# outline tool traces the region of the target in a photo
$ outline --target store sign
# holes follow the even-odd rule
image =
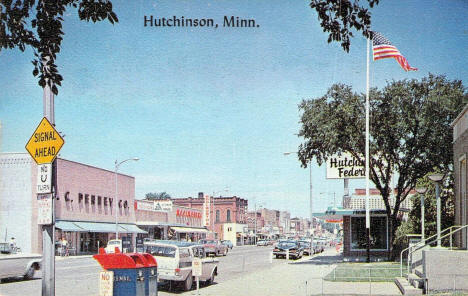
[[[47,194],[43,195],[39,194],[37,195],[38,203],[38,213],[37,211],[38,217],[38,225],[51,225],[53,216],[52,213],[52,196],[51,194]]]
[[[210,226],[210,215],[211,199],[209,195],[205,195],[204,197],[203,212],[204,221],[204,226]]]
[[[114,275],[113,271],[102,271],[100,272],[99,281],[99,296],[112,296],[113,294],[113,285]]]
[[[171,212],[173,207],[173,204],[171,200],[165,200],[163,201],[154,201],[154,211],[160,211],[167,212]]]
[[[176,216],[186,217],[193,218],[202,218],[202,214],[201,213],[189,210],[181,209],[177,209],[176,212]]]
[[[149,202],[137,201],[135,201],[135,209],[137,210],[150,211],[154,211],[154,207],[153,203]]]
[[[37,185],[36,192],[37,194],[41,194],[52,193],[52,181],[51,183],[52,175],[52,166],[49,162],[49,164],[44,164],[38,165],[37,178]]]
[[[326,163],[327,167],[327,174],[326,179],[356,179],[365,178],[365,163],[360,161],[349,153],[343,153],[340,155],[334,155],[329,158]]]

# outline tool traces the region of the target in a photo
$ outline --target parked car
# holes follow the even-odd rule
[[[113,253],[115,252],[115,248],[118,247],[120,252],[122,252],[124,251],[122,247],[122,240],[118,239],[111,239],[113,240],[109,240],[105,249],[106,253]]]
[[[229,240],[221,240],[221,243],[225,245],[229,248],[232,249],[233,247],[233,243]]]
[[[268,241],[264,240],[261,240],[257,241],[256,245],[259,246],[266,246],[268,245]]]
[[[0,242],[0,279],[5,278],[16,277],[20,276],[26,279],[33,279],[35,271],[40,270],[41,266],[42,256],[41,254],[16,253],[16,251],[10,247],[10,244],[6,242]]]
[[[323,241],[318,240],[314,240],[313,243],[315,247],[315,253],[320,253],[324,251],[324,246],[322,242]]]
[[[273,254],[276,258],[280,258],[281,257],[286,258],[287,254],[288,250],[289,252],[289,258],[291,258],[298,259],[302,257],[304,251],[302,246],[296,241],[282,241],[277,244],[277,245],[273,250]]]
[[[220,240],[214,240],[204,239],[199,241],[199,243],[203,245],[205,249],[206,255],[220,256],[221,255],[226,256],[228,252],[228,248],[226,245],[222,244]]]
[[[144,241],[144,251],[151,254],[157,260],[158,270],[158,281],[162,284],[180,284],[185,291],[191,290],[194,279],[192,272],[192,263],[195,257],[202,259],[202,275],[198,279],[208,284],[212,284],[216,275],[218,274],[218,264],[219,260],[215,258],[207,258],[204,247],[200,244],[187,242],[159,240],[153,241]]]
[[[310,241],[302,240],[298,242],[301,246],[303,249],[304,256],[305,255],[310,255],[314,254],[314,249],[312,247],[312,242]]]

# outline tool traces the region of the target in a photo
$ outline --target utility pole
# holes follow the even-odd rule
[[[57,168],[56,166],[57,160],[55,159],[52,163],[52,192],[50,198],[51,198],[52,214],[52,225],[42,225],[42,246],[43,250],[42,267],[42,296],[55,296],[55,218],[55,213],[56,183]],[[43,90],[43,116],[47,118],[52,125],[55,126],[54,103],[54,96],[47,82]]]

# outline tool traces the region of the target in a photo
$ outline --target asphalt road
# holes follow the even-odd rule
[[[101,269],[100,265],[93,259],[89,257],[75,257],[56,260],[56,296],[73,296],[98,295],[99,287],[99,281],[98,276]],[[285,264],[286,260],[274,259],[270,261],[272,247],[241,246],[243,247],[235,247],[224,257],[219,257],[218,275],[215,279],[215,284],[220,286],[223,282],[241,277],[250,273],[262,272],[262,270],[268,269],[279,264]],[[0,284],[0,295],[5,296],[41,295],[41,272],[37,272],[34,280],[11,280],[5,281]],[[160,296],[177,294],[182,291],[174,290],[169,291],[165,288],[161,288],[159,294]]]

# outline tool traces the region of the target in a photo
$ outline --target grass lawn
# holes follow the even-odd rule
[[[400,277],[400,263],[393,263],[389,262],[383,263],[375,262],[377,263],[346,263],[338,264],[334,270],[327,275],[324,279],[328,281],[347,282],[393,282],[396,277]],[[406,266],[403,267],[404,277],[406,274]]]

